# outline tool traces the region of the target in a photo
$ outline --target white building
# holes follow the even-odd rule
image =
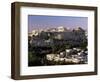
[[[59,32],[63,32],[68,30],[62,26],[58,27],[57,30]]]

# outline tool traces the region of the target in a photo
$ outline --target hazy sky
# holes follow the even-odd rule
[[[28,18],[28,32],[30,32],[34,29],[39,29],[52,28],[60,26],[65,26],[63,27],[74,29],[72,28],[80,27],[86,30],[88,25],[88,18],[86,17],[77,17],[63,16],[50,16],[36,15],[29,15]]]

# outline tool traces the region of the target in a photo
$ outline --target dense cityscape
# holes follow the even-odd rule
[[[87,36],[87,31],[83,29],[80,27],[75,28],[73,29],[69,29],[65,27],[61,26],[54,28],[41,29],[33,30],[31,31],[33,32],[29,32],[28,35],[28,66],[39,66],[56,65],[62,65],[79,64],[87,64],[88,62],[88,51],[87,40],[88,34]]]

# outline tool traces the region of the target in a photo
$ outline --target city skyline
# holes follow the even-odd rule
[[[88,24],[88,18],[86,17],[78,17],[64,16],[51,16],[37,15],[29,15],[28,18],[28,32],[31,32],[33,30],[39,29],[54,28],[61,26],[63,26],[70,29],[73,29],[77,27],[81,27],[83,29],[87,30]]]

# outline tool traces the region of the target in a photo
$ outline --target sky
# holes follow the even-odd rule
[[[88,18],[86,17],[78,17],[64,16],[53,16],[39,15],[28,15],[28,32],[30,32],[35,29],[40,29],[51,28],[55,28],[61,26],[63,26],[67,28],[72,29],[78,27],[80,27],[86,30],[88,26]]]

